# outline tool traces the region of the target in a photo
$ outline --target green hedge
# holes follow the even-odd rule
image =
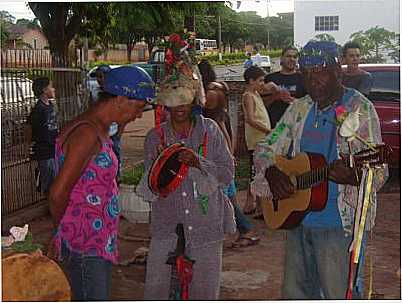
[[[209,61],[211,65],[226,65],[243,63],[247,58],[246,54],[242,52],[238,52],[240,53],[228,53],[222,54],[222,61],[219,61],[219,55],[217,54],[205,55],[201,55],[197,57],[200,60],[205,59]],[[282,49],[277,49],[279,50],[269,50],[271,51],[263,50],[261,51],[261,55],[268,55],[272,58],[276,58],[281,56]]]
[[[99,60],[97,61],[93,61],[89,62],[89,69],[91,69],[96,66],[103,65],[125,65],[133,63],[134,62],[125,61],[121,61],[117,62],[113,61],[107,61]]]
[[[142,164],[138,165],[133,168],[127,168],[122,171],[121,175],[120,180],[122,184],[135,185],[136,187],[139,183],[144,173],[144,166],[145,165]]]

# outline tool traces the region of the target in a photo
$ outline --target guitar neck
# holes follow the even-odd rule
[[[325,166],[320,168],[312,170],[296,177],[297,186],[297,190],[301,190],[305,189],[310,188],[314,185],[328,179],[329,167]]]

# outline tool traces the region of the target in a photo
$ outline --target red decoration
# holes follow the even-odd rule
[[[179,279],[182,292],[181,293],[181,299],[184,300],[189,300],[189,286],[191,282],[193,274],[192,268],[193,264],[194,263],[190,260],[186,259],[186,257],[182,255],[177,257],[176,262],[177,271]]]

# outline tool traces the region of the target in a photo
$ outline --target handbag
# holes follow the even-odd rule
[[[223,229],[225,234],[232,234],[236,233],[237,229],[235,218],[235,213],[234,208],[230,199],[224,195],[223,196],[224,209],[223,214],[224,215],[223,222]]]

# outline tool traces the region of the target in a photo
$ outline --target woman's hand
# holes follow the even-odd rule
[[[57,259],[57,255],[56,250],[54,238],[52,237],[47,247],[47,251],[46,256],[51,259],[55,260]]]
[[[295,98],[291,96],[291,94],[285,89],[281,89],[279,93],[279,97],[281,100],[282,101],[287,103],[291,103],[293,102]]]
[[[190,150],[184,150],[179,154],[178,159],[181,162],[191,167],[195,167],[196,168],[201,169],[200,164],[199,158],[197,154],[192,150],[188,149]]]

